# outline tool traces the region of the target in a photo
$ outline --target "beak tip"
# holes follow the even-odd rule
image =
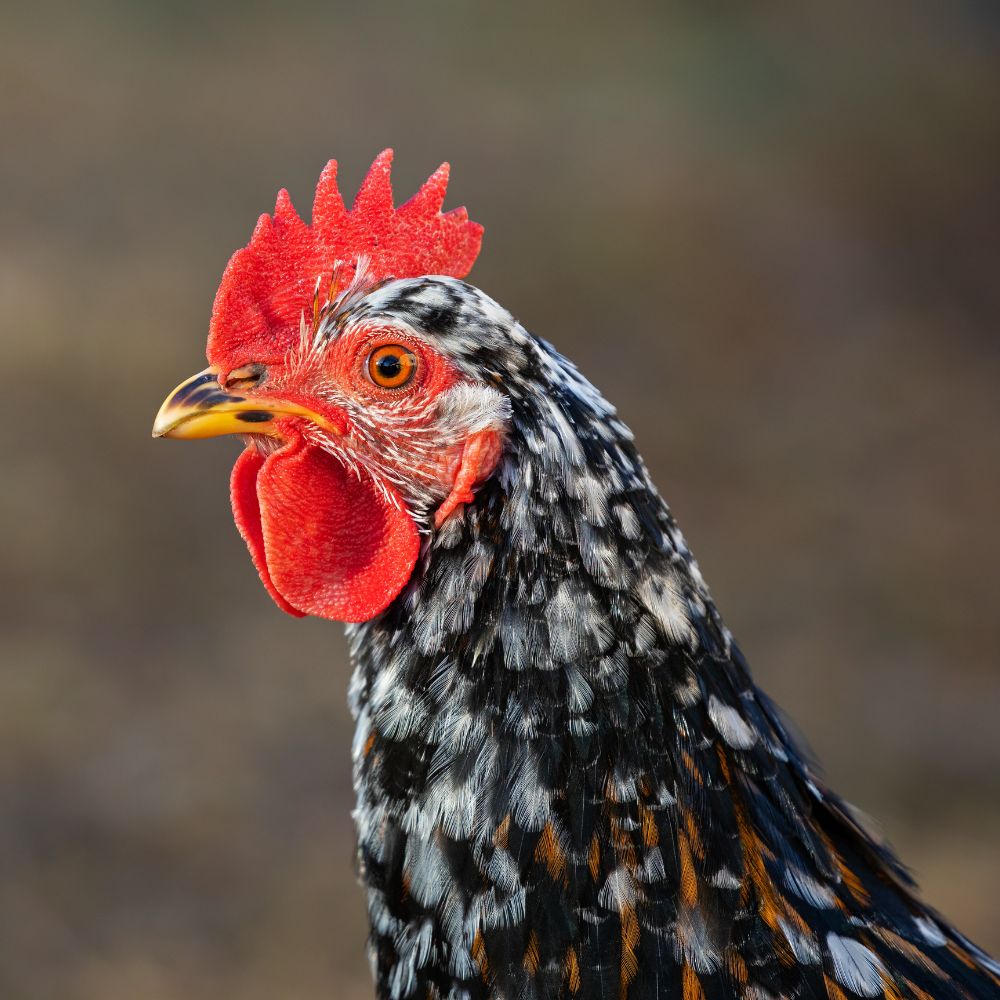
[[[151,431],[151,438],[158,439],[168,435],[172,427],[172,421],[164,420],[161,412],[154,421]]]

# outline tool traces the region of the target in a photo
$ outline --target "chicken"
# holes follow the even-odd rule
[[[230,480],[234,517],[266,589],[284,612],[345,621],[354,670],[348,693],[356,724],[353,752],[359,861],[368,899],[371,955],[379,998],[620,998],[969,1000],[1000,997],[1000,967],[919,900],[905,870],[810,769],[723,623],[687,545],[614,409],[572,365],[480,290],[462,281],[479,252],[482,231],[461,209],[441,214],[448,173],[443,165],[405,206],[393,208],[388,150],[377,158],[349,212],[341,202],[332,161],[321,175],[309,226],[298,217],[285,190],[226,269],[212,310],[206,370],[174,390],[155,419],[154,435],[185,439],[239,433],[246,444]]]

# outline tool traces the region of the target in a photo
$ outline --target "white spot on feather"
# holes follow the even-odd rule
[[[593,700],[593,691],[589,683],[575,663],[567,663],[564,668],[567,684],[567,706],[572,713],[581,713],[588,710]]]
[[[731,890],[739,889],[742,885],[742,881],[727,868],[724,867],[719,869],[716,873],[709,878],[709,883],[719,888]]]
[[[804,901],[819,909],[833,908],[835,904],[835,895],[829,888],[810,876],[794,865],[789,865],[786,869],[784,875],[784,881],[787,888]]]
[[[593,651],[602,652],[609,646],[612,634],[603,613],[598,607],[591,593],[570,580],[563,580],[545,608],[545,616],[548,627],[551,655],[556,662],[573,662],[585,653]]]
[[[642,865],[639,870],[641,880],[647,883],[653,883],[665,879],[666,875],[661,849],[658,846],[650,848]]]
[[[822,957],[818,944],[812,936],[797,929],[783,919],[779,918],[779,925],[791,948],[795,959],[801,964],[809,965],[820,964]]]
[[[884,968],[880,959],[868,948],[857,940],[840,936],[832,932],[827,935],[826,943],[833,968],[834,978],[843,986],[860,997],[876,997],[883,993],[882,973]]]
[[[716,695],[712,694],[709,699],[708,706],[708,713],[712,724],[728,745],[736,749],[746,750],[751,748],[757,740],[757,735],[753,728],[742,718],[736,709],[720,700]]]
[[[640,599],[658,622],[668,638],[677,643],[693,643],[694,633],[689,620],[686,607],[680,593],[676,581],[671,577],[651,576],[643,580],[638,591]]]
[[[607,878],[599,894],[599,901],[602,907],[620,912],[624,909],[635,905],[637,888],[635,880],[631,872],[621,865],[612,871]]]
[[[926,917],[919,916],[914,918],[914,921],[918,930],[926,942],[932,946],[938,947],[947,945],[947,940],[938,927],[933,921]]]
[[[590,472],[585,470],[577,474],[569,477],[567,484],[568,493],[580,502],[584,515],[589,523],[599,527],[607,523],[607,487]]]
[[[522,888],[508,896],[501,895],[496,889],[492,889],[483,896],[482,911],[483,924],[487,927],[494,928],[510,927],[519,924],[525,919],[526,909],[526,890]]]
[[[621,531],[625,538],[632,540],[637,540],[641,534],[641,529],[638,518],[632,508],[624,503],[619,503],[614,508],[614,512],[619,524]]]
[[[699,974],[712,974],[721,966],[721,956],[701,910],[684,907],[679,917],[676,926],[674,948],[677,961],[686,961]]]

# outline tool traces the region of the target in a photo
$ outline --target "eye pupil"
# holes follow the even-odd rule
[[[393,380],[399,376],[402,371],[402,361],[398,354],[386,354],[376,360],[376,365],[379,375],[388,380]]]
[[[375,385],[389,389],[399,389],[410,382],[416,370],[417,362],[415,355],[401,345],[387,345],[376,349],[368,357],[368,376]]]

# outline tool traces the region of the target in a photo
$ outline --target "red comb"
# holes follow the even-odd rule
[[[311,306],[318,276],[329,276],[336,262],[343,261],[345,278],[350,281],[358,256],[367,256],[373,279],[404,278],[436,273],[464,278],[480,251],[483,227],[469,220],[464,207],[441,214],[450,167],[443,163],[408,202],[396,209],[393,205],[390,174],[393,152],[389,148],[378,155],[363,182],[350,211],[346,210],[336,183],[337,163],[332,159],[320,175],[314,200],[310,226],[299,217],[286,190],[279,191],[273,216],[261,215],[248,245],[234,253],[225,270],[213,306],[207,351],[210,362],[223,368],[252,361],[274,363],[299,341],[300,315]]]

